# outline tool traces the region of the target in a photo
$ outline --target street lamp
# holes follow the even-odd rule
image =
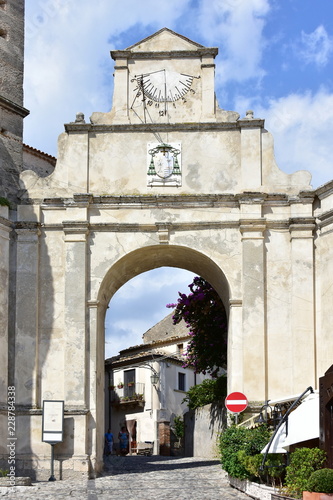
[[[282,408],[280,404],[278,403],[275,404],[273,410],[270,404],[269,406],[269,400],[267,400],[265,404],[261,407],[259,416],[257,422],[260,424],[268,424],[269,417],[268,416],[268,411],[270,414],[270,418],[272,421],[273,430],[277,427],[283,416],[282,412]]]
[[[151,382],[154,386],[159,382],[159,378],[160,378],[158,373],[154,371],[153,372],[153,373],[150,377]]]
[[[267,425],[268,417],[268,409],[270,409],[270,414],[272,414],[272,409],[268,402],[271,400],[267,400],[265,404],[261,407],[259,416],[257,421],[259,424],[263,424],[266,423]],[[263,416],[263,412],[264,410],[264,414]]]

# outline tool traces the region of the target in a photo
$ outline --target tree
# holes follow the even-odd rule
[[[216,377],[220,368],[226,366],[227,358],[227,323],[225,310],[222,302],[216,291],[213,288],[206,280],[200,277],[195,277],[192,284],[188,285],[191,291],[189,295],[178,292],[179,296],[177,304],[168,304],[167,307],[176,309],[173,316],[173,323],[176,324],[184,320],[188,328],[191,339],[187,347],[187,351],[184,356],[184,367],[193,367],[196,373],[209,373],[214,377]]]

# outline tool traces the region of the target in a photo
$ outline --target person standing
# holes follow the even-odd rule
[[[105,449],[106,455],[109,455],[113,453],[113,434],[112,434],[110,429],[109,428],[106,434],[105,432]]]
[[[121,429],[121,430],[118,435],[119,442],[119,446],[120,454],[124,455],[128,454],[129,448],[129,434],[125,426],[124,425]]]

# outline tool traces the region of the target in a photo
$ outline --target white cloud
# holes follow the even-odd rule
[[[301,48],[299,52],[300,57],[308,64],[313,63],[319,67],[322,67],[326,65],[333,50],[333,37],[329,36],[327,32],[324,27],[320,24],[313,32],[308,34],[302,31],[301,36]]]
[[[269,102],[268,106],[256,108],[256,115],[266,119],[266,128],[273,133],[275,144],[275,151],[278,165],[284,171],[291,173],[297,170],[309,170],[313,175],[312,187],[317,187],[333,178],[333,166],[331,142],[333,123],[333,94],[324,89],[320,89],[317,93],[308,92],[301,94],[292,94]]]
[[[25,105],[32,112],[25,122],[25,142],[32,146],[56,155],[56,144],[58,135],[63,131],[63,124],[75,120],[75,114],[79,111],[84,112],[87,122],[94,111],[109,111],[111,107],[113,79],[113,62],[110,56],[110,49],[126,47],[131,34],[145,30],[145,36],[153,33],[166,25],[172,27],[180,16],[185,13],[191,0],[171,0],[159,3],[157,8],[156,1],[148,0],[137,2],[135,0],[109,1],[102,0],[73,2],[69,0],[31,0],[26,7]],[[140,39],[139,35],[133,39],[133,43]],[[113,45],[117,40],[117,47]]]
[[[193,281],[194,274],[183,269],[163,267],[140,274],[128,282],[116,292],[109,305],[105,320],[106,334],[106,353],[108,357],[115,355],[121,350],[129,346],[142,343],[142,335],[172,311],[165,306],[169,303],[178,301],[178,292],[189,293],[188,285]]]
[[[266,44],[263,35],[263,30],[265,23],[265,17],[270,11],[269,0],[213,0],[209,2],[201,2],[198,18],[198,27],[200,32],[209,43],[219,44],[220,48],[219,66],[217,68],[217,77],[223,79],[224,83],[230,80],[244,81],[250,78],[260,79],[265,73],[261,65],[262,54]]]

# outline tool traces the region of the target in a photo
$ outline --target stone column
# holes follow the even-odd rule
[[[65,404],[70,406],[81,407],[86,407],[87,395],[87,378],[86,359],[87,343],[86,320],[87,310],[86,306],[87,292],[87,242],[88,226],[87,222],[67,222],[63,222],[64,230],[65,252],[65,307],[64,311],[65,337],[65,365],[66,374],[64,380],[64,388]]]
[[[16,403],[19,405],[37,405],[38,401],[37,386],[38,374],[37,360],[38,338],[38,310],[39,238],[40,232],[36,223],[25,223],[21,222],[16,229],[17,237],[17,259],[16,304],[15,361],[15,371]]]
[[[290,225],[292,274],[291,309],[291,334],[293,367],[292,368],[293,373],[292,377],[294,384],[294,393],[302,392],[306,387],[310,385],[314,388],[318,388],[318,383],[315,370],[316,364],[315,339],[315,321],[314,306],[315,302],[314,291],[314,252],[313,233],[315,226],[312,219],[307,221],[301,219],[298,221],[294,218],[294,223]]]
[[[256,399],[266,400],[266,335],[265,312],[265,281],[264,234],[265,226],[258,221],[245,220],[241,225],[243,255],[242,270],[243,294],[243,315],[242,319],[243,323],[242,327],[243,335],[243,370],[244,392],[249,400]]]

